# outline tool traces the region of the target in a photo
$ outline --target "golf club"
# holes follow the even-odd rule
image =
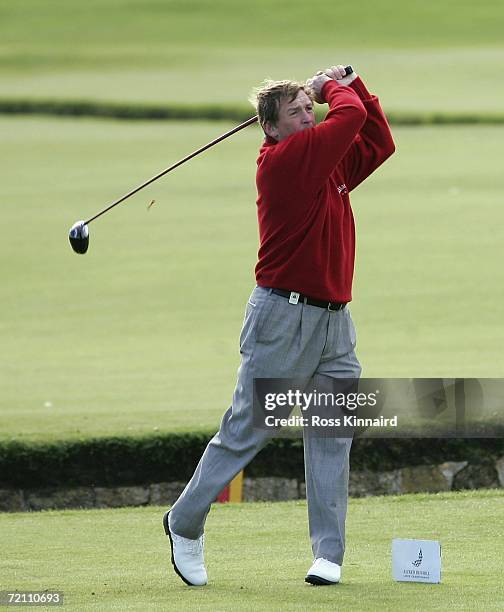
[[[89,232],[88,225],[95,220],[116,206],[141,190],[158,179],[181,165],[194,157],[227,138],[244,128],[256,122],[259,118],[255,116],[246,121],[200,148],[154,176],[126,194],[87,220],[81,220],[76,222],[71,228],[69,234],[69,240],[73,250],[77,253],[82,254],[87,253],[89,242]]]
[[[89,230],[88,225],[93,221],[158,179],[201,153],[248,126],[258,121],[258,116],[253,116],[244,122],[198,149],[164,170],[154,176],[126,194],[87,220],[80,220],[73,224],[69,232],[69,240],[73,250],[79,254],[86,254],[89,244]],[[352,66],[346,66],[345,71],[346,75],[352,74],[353,70]]]

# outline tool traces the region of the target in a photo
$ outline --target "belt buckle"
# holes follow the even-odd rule
[[[289,299],[289,303],[294,305],[298,304],[300,296],[300,293],[292,291],[290,293]]]
[[[338,311],[342,309],[342,305],[339,303],[335,303],[336,306],[338,306],[334,309],[331,308],[331,302],[329,302],[327,306],[328,311],[330,312],[334,312]]]

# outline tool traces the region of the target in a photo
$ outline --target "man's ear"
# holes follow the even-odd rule
[[[276,140],[278,140],[279,135],[277,126],[273,124],[270,122],[266,122],[264,126],[264,130],[267,135],[272,138]]]

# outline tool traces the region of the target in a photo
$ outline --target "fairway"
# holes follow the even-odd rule
[[[489,491],[356,499],[350,501],[347,525],[347,549],[343,570],[343,581],[339,586],[323,588],[310,587],[302,581],[311,562],[305,502],[228,505],[215,505],[208,518],[206,532],[206,558],[210,584],[202,589],[185,587],[169,566],[169,543],[161,527],[162,508],[52,512],[0,515],[0,537],[3,543],[0,561],[1,589],[57,589],[65,592],[65,609],[150,610],[323,610],[336,609],[362,611],[381,609],[402,611],[420,609],[427,610],[501,610],[504,604],[501,563],[504,553],[503,539],[497,535],[504,520],[504,491]],[[391,541],[394,537],[438,539],[442,546],[442,583],[438,585],[395,583],[391,576]]]
[[[231,127],[229,123],[125,123],[114,121],[28,118],[0,119],[4,176],[0,189],[3,206],[1,263],[3,271],[0,436],[22,439],[74,438],[86,435],[143,434],[156,431],[215,429],[231,398],[239,361],[238,340],[245,302],[255,282],[253,273],[258,243],[255,204],[255,157],[262,137],[258,127],[249,128],[151,186],[90,226],[90,250],[84,257],[73,254],[66,236],[73,221],[89,216],[147,178]],[[351,197],[357,224],[357,258],[352,313],[357,326],[359,355],[366,376],[401,377],[500,377],[504,371],[502,310],[504,287],[501,261],[504,215],[500,200],[504,185],[500,164],[504,129],[494,127],[395,128],[394,133],[399,153]],[[157,202],[147,211],[151,198]]]
[[[328,0],[284,3],[250,0],[245,11],[232,0],[181,2],[174,0],[91,0],[83,4],[54,0],[50,2],[3,0],[0,16],[0,70],[2,77],[1,98],[88,100],[170,103],[245,102],[250,89],[267,77],[306,79],[317,70],[334,63],[351,63],[379,95],[386,111],[501,111],[504,88],[504,81],[498,78],[504,59],[502,28],[504,4],[494,0],[476,3],[467,0],[421,1],[382,0],[378,5],[371,0],[332,2]]]
[[[258,237],[255,204],[255,161],[262,134],[255,125],[162,179],[91,226],[90,251],[83,257],[72,254],[66,236],[73,222],[88,217],[167,166],[234,126],[225,122],[128,122],[4,116],[0,120],[3,175],[0,191],[3,212],[0,263],[3,272],[0,373],[0,439],[42,440],[216,429],[223,411],[229,406],[239,362],[238,342],[245,302],[253,286]],[[412,2],[362,0],[357,9],[351,0],[280,3],[251,0],[245,13],[229,0],[204,0],[188,3],[171,0],[91,0],[84,4],[5,0],[0,10],[2,99],[115,101],[127,104],[244,104],[252,87],[267,77],[304,79],[331,62],[352,63],[388,112],[500,112],[504,81],[497,79],[504,57],[501,27],[504,5],[494,0],[476,5],[470,1]],[[366,377],[500,377],[504,373],[502,304],[504,300],[504,275],[501,264],[504,230],[502,157],[503,127],[469,127],[392,128],[398,153],[351,197],[357,225],[357,255],[352,310],[358,333],[358,353]]]

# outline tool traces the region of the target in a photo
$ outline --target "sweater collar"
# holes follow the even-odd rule
[[[264,145],[267,146],[273,146],[279,143],[273,138],[268,135],[266,135],[264,141]]]

